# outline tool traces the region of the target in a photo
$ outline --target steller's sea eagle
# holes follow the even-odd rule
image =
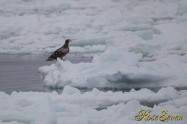
[[[67,39],[62,47],[58,48],[57,50],[52,53],[52,55],[50,55],[46,61],[52,61],[58,59],[56,58],[61,58],[59,59],[63,60],[63,57],[67,54],[69,53],[69,42],[73,41],[71,39]]]

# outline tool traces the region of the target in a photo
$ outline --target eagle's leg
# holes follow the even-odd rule
[[[62,57],[61,56],[61,60],[65,61],[66,60]]]

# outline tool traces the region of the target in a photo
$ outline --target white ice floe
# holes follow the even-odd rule
[[[172,115],[181,114],[186,117],[187,115],[187,102],[186,104],[187,92],[185,91],[177,91],[171,87],[165,88],[160,89],[157,93],[155,93],[147,89],[142,89],[138,91],[133,90],[129,92],[111,92],[113,91],[104,92],[94,89],[90,92],[82,93],[77,89],[67,85],[64,89],[62,94],[58,94],[55,92],[50,93],[30,92],[13,92],[10,96],[2,92],[0,94],[0,123],[5,124],[31,123],[34,124],[59,124],[63,123],[72,124],[78,123],[85,124],[91,123],[96,124],[116,124],[132,123],[136,124],[138,123],[142,124],[146,121],[136,121],[135,116],[140,109],[148,110],[152,110],[151,115],[160,115],[161,110],[168,110],[168,114]],[[185,124],[187,118],[184,118],[183,121],[167,121],[168,123],[175,124]],[[161,124],[164,122],[157,120],[159,121],[149,121],[145,123],[157,124]],[[152,107],[143,106],[144,103],[148,104],[149,103],[156,104],[160,104]]]
[[[120,41],[116,44],[114,42],[113,45],[107,45],[106,50],[102,54],[94,56],[92,63],[82,63],[74,64],[68,61],[62,61],[58,59],[58,61],[52,65],[40,67],[39,70],[44,78],[44,82],[46,86],[55,87],[64,87],[65,85],[69,85],[77,87],[83,87],[92,88],[96,87],[101,88],[117,88],[150,87],[173,86],[178,87],[187,86],[186,80],[187,70],[186,71],[187,65],[186,49],[186,45],[184,43],[172,44],[171,42],[170,46],[161,46],[157,44],[155,45],[147,43],[141,44],[137,42],[144,42],[141,38],[134,36],[130,36],[124,41]]]

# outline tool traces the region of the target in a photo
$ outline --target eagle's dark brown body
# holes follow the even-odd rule
[[[69,42],[73,41],[71,39],[67,39],[65,42],[65,43],[62,47],[58,48],[55,52],[51,53],[53,54],[49,56],[47,60],[48,61],[52,61],[57,59],[58,58],[62,59],[63,61],[63,57],[67,54],[69,53]]]

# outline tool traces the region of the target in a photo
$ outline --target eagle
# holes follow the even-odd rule
[[[63,57],[67,54],[69,53],[69,42],[72,42],[72,39],[68,39],[66,40],[65,41],[65,42],[63,46],[59,48],[50,55],[46,61],[50,61],[57,60],[57,58],[61,58],[59,59],[64,60]]]

